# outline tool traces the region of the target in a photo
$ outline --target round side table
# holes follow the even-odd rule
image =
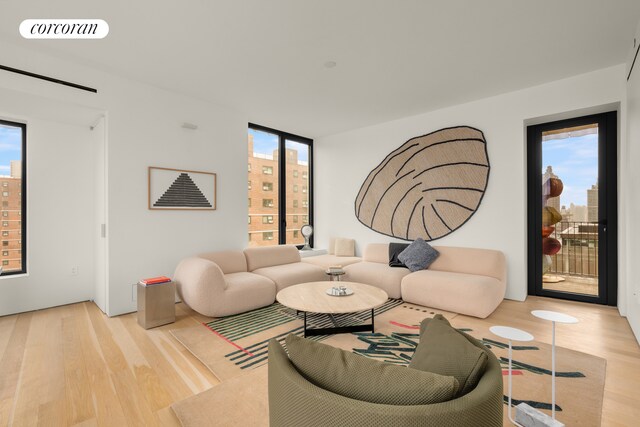
[[[555,384],[555,330],[556,322],[568,324],[573,324],[578,323],[578,319],[572,316],[566,314],[553,311],[543,310],[535,310],[530,313],[535,317],[552,322],[552,417],[555,421],[555,403],[556,399]]]
[[[523,341],[521,342],[532,341],[534,338],[532,334],[522,330],[505,326],[491,326],[490,331],[495,335],[508,340],[509,349],[508,356],[509,361],[508,370],[508,417],[511,423],[518,425],[512,417],[512,341]]]

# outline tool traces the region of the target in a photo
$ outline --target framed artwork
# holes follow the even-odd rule
[[[148,167],[148,209],[153,210],[216,210],[216,191],[217,177],[216,173],[155,167]]]

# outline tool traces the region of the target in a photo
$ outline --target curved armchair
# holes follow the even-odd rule
[[[304,378],[291,363],[283,347],[275,340],[269,342],[269,394],[270,426],[275,427],[303,426],[308,427],[335,425],[354,427],[385,426],[395,427],[406,426],[416,427],[429,426],[455,427],[464,426],[503,426],[503,383],[500,363],[490,351],[485,350],[490,357],[485,373],[474,390],[459,398],[446,402],[428,405],[397,406],[365,402],[341,396],[316,386]],[[475,345],[484,348],[481,343],[469,336],[465,336]]]
[[[225,252],[216,254],[207,254],[182,260],[175,270],[174,277],[178,293],[183,302],[199,313],[211,317],[222,317],[247,311],[272,304],[275,300],[275,283],[268,278],[255,274],[246,271],[246,263],[243,252]]]

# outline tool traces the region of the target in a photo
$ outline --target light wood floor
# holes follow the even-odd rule
[[[169,334],[170,329],[194,326],[206,319],[180,304],[176,305],[177,323],[146,331],[137,325],[135,314],[107,319],[93,303],[88,302],[0,318],[0,426],[60,425],[105,426],[144,425],[179,425],[170,407],[172,403],[203,391],[218,383],[217,378],[210,372]],[[541,298],[529,297],[525,303],[506,301],[485,321],[489,324],[501,324],[522,328],[534,334],[538,341],[551,343],[551,329],[549,325],[532,317],[529,312],[535,309],[548,309],[568,312],[579,318],[580,324],[557,328],[557,338],[559,345],[606,358],[607,364],[602,426],[639,426],[640,414],[640,349],[625,319],[621,318],[614,308]]]

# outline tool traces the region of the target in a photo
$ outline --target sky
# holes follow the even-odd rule
[[[253,135],[254,145],[254,152],[264,154],[272,155],[274,150],[278,148],[278,136],[270,133],[249,129],[249,134]],[[298,151],[298,161],[308,161],[308,150],[306,145],[290,141],[286,141],[286,148],[290,149],[294,149]]]
[[[542,147],[543,163],[543,175],[548,165],[552,166],[553,172],[563,181],[564,189],[560,197],[560,204],[569,207],[571,203],[587,206],[587,190],[598,181],[598,134],[580,136],[556,140],[544,141]]]
[[[0,124],[0,175],[10,175],[10,160],[21,160],[21,130],[20,128],[8,126]]]

